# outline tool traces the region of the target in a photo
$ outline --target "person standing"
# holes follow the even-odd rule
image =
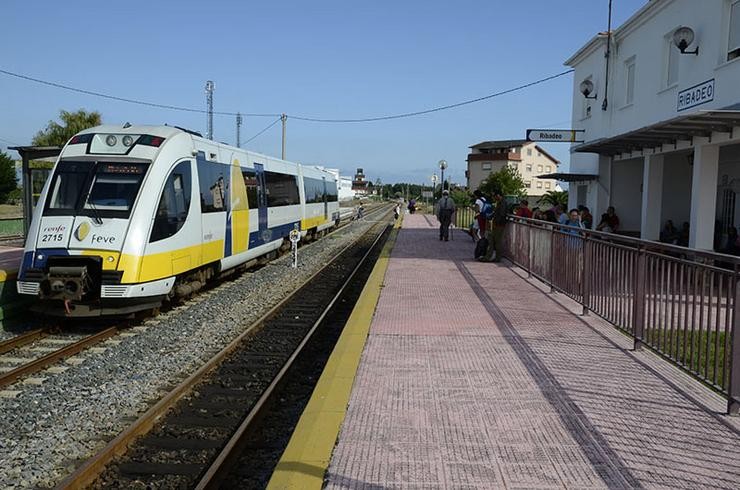
[[[507,219],[507,213],[506,204],[501,193],[497,191],[494,195],[494,208],[492,222],[492,226],[489,235],[490,237],[488,250],[485,256],[478,260],[485,262],[500,262],[503,256],[503,235]]]
[[[531,219],[533,218],[533,212],[528,206],[529,202],[525,199],[521,200],[518,208],[515,214],[520,217]]]
[[[440,240],[448,241],[449,237],[449,227],[451,223],[452,216],[456,209],[454,202],[449,196],[449,191],[445,189],[442,193],[442,198],[437,203],[435,213],[440,224],[439,232],[440,232],[439,238]]]
[[[475,217],[477,221],[478,225],[478,230],[479,238],[486,237],[487,221],[485,215],[485,207],[489,204],[484,196],[480,190],[475,190],[473,193],[476,199],[475,202],[476,213],[477,213]]]

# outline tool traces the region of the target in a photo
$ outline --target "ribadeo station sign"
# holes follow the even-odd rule
[[[526,139],[533,142],[566,142],[570,143],[579,142],[583,142],[582,135],[585,130],[571,130],[549,129],[528,129]]]

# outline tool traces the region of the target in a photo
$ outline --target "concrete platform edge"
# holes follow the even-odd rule
[[[282,489],[299,488],[304,489],[321,488],[345,416],[355,377],[382,288],[389,260],[402,220],[399,219],[389,237],[334,350],[331,355],[314,391],[268,484],[267,489]]]

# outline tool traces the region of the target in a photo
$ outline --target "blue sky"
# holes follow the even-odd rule
[[[417,111],[487,95],[565,71],[564,61],[599,31],[606,30],[608,0],[368,1],[301,1],[263,2],[228,0],[195,1],[187,0],[36,2],[25,0],[2,0],[0,36],[0,69],[79,88],[154,103],[205,109],[204,83],[208,79],[215,81],[214,110],[228,112],[287,114],[287,160],[341,168],[347,176],[360,166],[371,180],[428,182],[440,159],[447,159],[452,179],[463,183],[468,147],[484,140],[524,138],[526,128],[570,126],[572,77],[568,75],[523,91],[455,109],[417,117],[381,122],[349,124],[314,123],[290,119],[291,115],[325,118],[363,118]],[[92,109],[101,112],[105,123],[171,124],[206,132],[206,115],[146,107],[69,92],[0,74],[0,147],[30,144],[32,137],[62,110]],[[254,151],[280,156],[280,124],[276,125],[245,147]],[[214,116],[214,139],[235,145],[235,117]],[[618,26],[644,4],[647,0],[614,0],[613,26]],[[274,118],[244,117],[242,142],[266,127]],[[568,165],[568,145],[544,145],[547,150]]]

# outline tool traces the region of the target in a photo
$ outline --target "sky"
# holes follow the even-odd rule
[[[517,87],[568,70],[562,63],[607,25],[608,0],[489,0],[485,1],[393,0],[328,0],[264,2],[245,0],[129,0],[125,2],[1,0],[0,70],[80,89],[144,102],[190,108],[204,113],[162,109],[76,93],[0,73],[0,148],[31,144],[31,139],[63,110],[98,110],[106,124],[171,124],[206,133],[206,80],[215,82],[214,111],[250,114],[287,114],[286,160],[341,169],[348,177],[360,166],[371,181],[429,183],[440,159],[447,160],[450,180],[463,183],[469,147],[482,141],[525,138],[526,128],[570,128],[572,74],[520,91],[457,108],[414,117],[363,123],[328,123],[301,121],[291,116],[330,119],[368,118],[414,112],[469,100]],[[280,157],[281,147],[280,123],[244,144],[278,118],[243,116],[242,148]],[[236,145],[235,116],[215,115],[213,139]],[[621,24],[648,0],[613,0],[613,28]],[[562,162],[561,171],[568,168],[569,153],[567,144],[544,144],[544,148]]]

